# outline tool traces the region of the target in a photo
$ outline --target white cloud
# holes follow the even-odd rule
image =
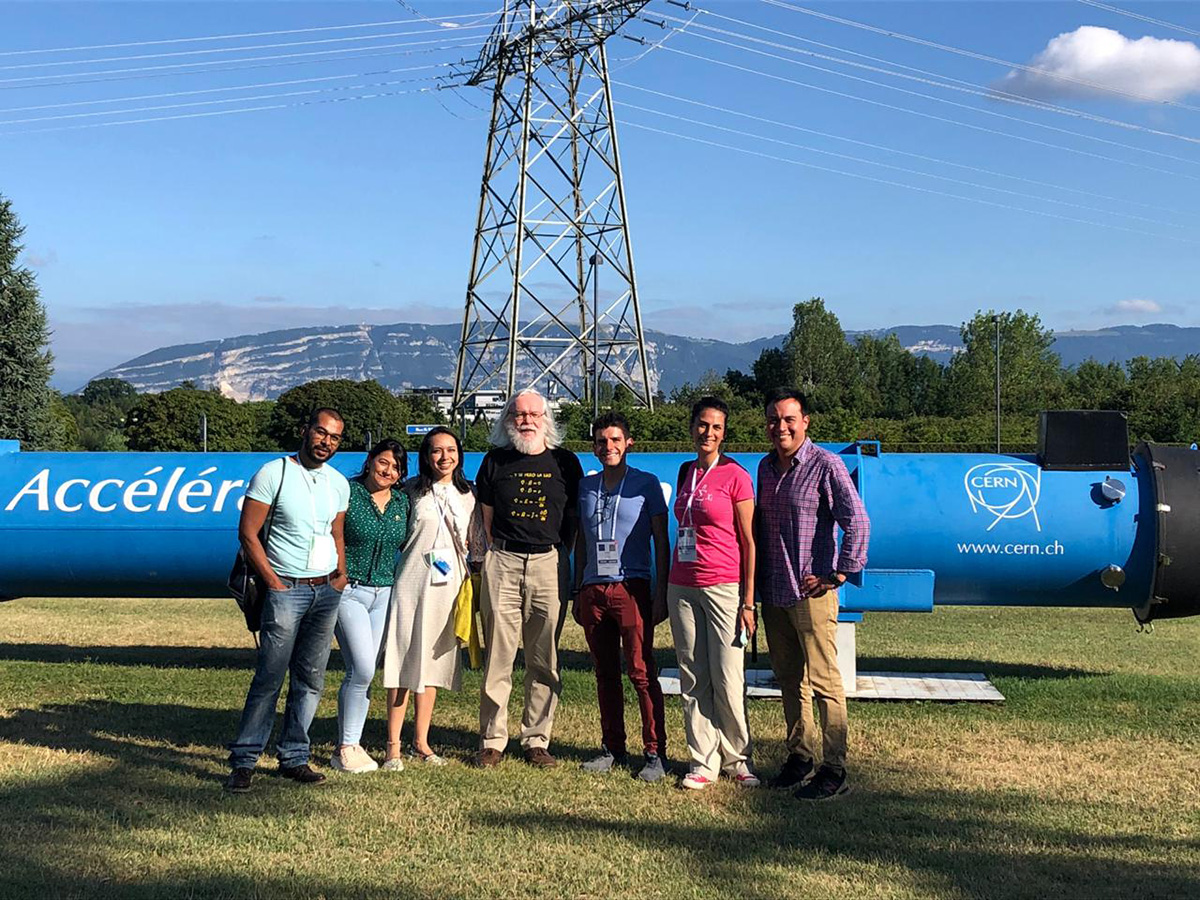
[[[1155,300],[1134,298],[1125,300],[1118,301],[1112,308],[1115,312],[1121,312],[1139,314],[1155,314],[1163,312],[1163,306]]]
[[[1174,304],[1164,304],[1151,299],[1141,298],[1130,298],[1117,301],[1109,306],[1102,308],[1099,312],[1111,318],[1120,320],[1141,319],[1153,316],[1168,315],[1175,316],[1183,312],[1183,308]]]
[[[32,251],[26,251],[24,259],[25,264],[36,269],[42,269],[53,265],[58,262],[57,252],[52,248],[44,253],[39,253]]]
[[[1027,64],[1041,72],[1014,69],[993,85],[994,89],[1035,98],[1106,95],[1102,88],[1138,95],[1152,101],[1175,100],[1200,90],[1200,47],[1188,41],[1147,37],[1131,39],[1112,29],[1095,26],[1083,26],[1055,37]],[[1082,81],[1102,86],[1098,88],[1078,83]]]

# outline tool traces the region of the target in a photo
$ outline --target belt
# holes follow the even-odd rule
[[[527,554],[539,554],[548,552],[556,547],[554,544],[533,544],[520,541],[507,540],[498,538],[493,541],[493,547],[508,552]]]
[[[286,576],[281,576],[281,580],[290,581],[295,586],[313,586],[329,584],[334,573],[331,573],[323,576],[304,578],[297,578]]]

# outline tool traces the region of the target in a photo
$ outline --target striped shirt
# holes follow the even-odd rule
[[[777,456],[773,452],[762,459],[757,472],[758,499],[756,580],[760,601],[779,607],[791,607],[808,594],[802,586],[803,577],[810,574],[823,578],[833,572],[858,573],[865,567],[870,528],[867,513],[842,459],[806,440],[781,476],[776,467]],[[839,552],[834,525],[840,526],[844,534]]]

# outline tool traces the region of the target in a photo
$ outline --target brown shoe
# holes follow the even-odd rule
[[[286,767],[281,766],[278,770],[280,776],[304,785],[313,785],[320,784],[326,781],[326,776],[312,769],[310,765],[304,764],[296,766]]]
[[[558,762],[548,751],[545,747],[534,747],[528,748],[524,751],[524,758],[527,763],[537,768],[548,769],[557,766]]]
[[[503,757],[502,751],[490,748],[478,750],[473,759],[474,766],[482,769],[491,768],[499,765]]]

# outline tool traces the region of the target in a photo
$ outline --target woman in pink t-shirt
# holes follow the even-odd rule
[[[753,586],[756,555],[752,529],[754,493],[750,477],[740,465],[720,453],[729,408],[718,398],[704,397],[693,406],[690,429],[697,454],[696,461],[683,464],[678,474],[674,512],[679,526],[668,586],[668,610],[679,666],[685,730],[691,763],[681,787],[698,791],[710,785],[722,771],[743,787],[757,787],[760,782],[749,767],[751,749],[745,710],[744,646],[755,627]]]

